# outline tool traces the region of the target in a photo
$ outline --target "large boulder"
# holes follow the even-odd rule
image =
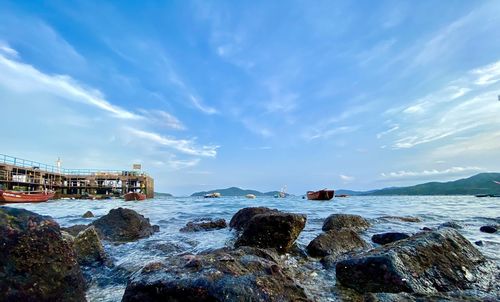
[[[108,258],[94,226],[91,226],[86,229],[80,232],[75,238],[73,243],[75,251],[77,255],[77,259],[80,265],[88,266],[99,265],[104,264],[108,262]]]
[[[496,233],[498,229],[498,226],[496,225],[488,225],[480,227],[480,231],[482,232],[489,233]]]
[[[249,246],[261,248],[274,248],[279,252],[287,252],[293,245],[298,236],[305,226],[306,220],[306,216],[304,215],[281,212],[269,212],[267,213],[255,215],[248,223],[240,236],[235,243],[236,246]]]
[[[307,247],[308,254],[313,257],[323,257],[331,255],[336,258],[342,255],[350,252],[362,250],[368,247],[367,243],[354,231],[346,229],[340,230],[332,230],[321,234],[311,241]]]
[[[230,227],[240,231],[244,229],[252,218],[256,215],[261,214],[272,212],[278,212],[277,210],[264,207],[248,207],[246,208],[240,209],[232,218],[230,221],[229,225]]]
[[[223,249],[200,255],[188,255],[173,257],[165,262],[156,262],[148,264],[132,277],[128,284],[123,297],[123,302],[140,301],[175,301],[198,302],[211,301],[309,301],[304,291],[272,258],[266,251],[261,251],[260,255],[249,254],[247,248],[230,251]]]
[[[366,219],[358,215],[346,214],[333,214],[325,219],[322,229],[324,231],[334,230],[349,229],[356,231],[362,231],[368,228],[370,224]]]
[[[151,225],[148,219],[133,210],[124,208],[116,208],[118,209],[113,209],[106,215],[94,221],[91,225],[93,225],[102,239],[104,239],[116,242],[122,242],[133,241],[142,238],[148,237],[155,232],[155,227]]]
[[[446,228],[433,232],[423,232],[401,241],[375,249],[352,258],[338,262],[336,266],[337,281],[344,286],[355,289],[360,292],[410,292],[426,294],[431,293],[466,289],[474,282],[485,277],[479,265],[485,262],[484,256],[466,239],[454,229]]]
[[[383,244],[382,245],[405,239],[410,237],[409,235],[405,233],[395,232],[388,232],[386,233],[376,234],[371,237],[372,242],[379,244]]]
[[[202,219],[190,222],[187,223],[186,226],[180,229],[181,232],[191,232],[206,231],[226,228],[227,224],[225,220],[223,219],[217,219],[206,218]]]
[[[6,207],[0,207],[0,301],[85,301],[84,280],[73,249],[70,242],[63,240],[59,225],[49,217],[40,215],[26,210]]]

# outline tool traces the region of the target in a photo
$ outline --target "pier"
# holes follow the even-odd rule
[[[132,191],[145,193],[148,198],[154,198],[154,179],[144,172],[139,169],[129,170],[110,170],[88,169],[69,169],[61,168],[59,164],[57,166],[44,164],[34,161],[22,159],[6,155],[0,154],[0,187],[6,190],[37,191],[47,189],[56,191],[56,198],[78,198],[91,196],[95,196],[103,198],[122,195]]]

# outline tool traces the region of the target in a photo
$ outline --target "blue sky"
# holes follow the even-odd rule
[[[432,180],[449,180],[485,171],[500,171],[500,38],[500,1],[453,1],[143,1],[2,1],[0,8],[0,100],[2,131],[0,153],[51,163],[60,157],[66,168],[125,169],[138,162],[155,178],[156,190],[181,195],[207,189],[236,186],[266,191],[279,189],[286,184],[291,193],[302,194],[307,190],[326,187],[360,189],[407,185]]]

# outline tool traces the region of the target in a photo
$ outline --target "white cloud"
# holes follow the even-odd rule
[[[499,61],[492,64],[477,69],[472,72],[473,74],[478,75],[478,77],[474,83],[478,85],[489,85],[497,82],[500,81],[500,61]]]
[[[185,130],[186,128],[184,124],[177,118],[173,115],[169,113],[162,110],[144,110],[144,109],[139,111],[149,120],[157,125],[162,125],[169,128],[179,130]]]
[[[168,147],[188,155],[208,157],[215,157],[217,153],[218,146],[203,146],[199,147],[195,145],[193,140],[179,139],[161,136],[160,134],[146,131],[130,127],[126,127],[125,130],[130,134],[138,138],[148,140],[157,144]]]
[[[349,176],[341,174],[339,176],[343,181],[348,182],[353,181],[355,178],[353,176]]]
[[[18,56],[18,52],[10,47],[8,44],[0,40],[0,53],[4,53],[4,54],[12,57],[16,57]]]
[[[341,126],[333,128],[322,131],[318,130],[313,131],[316,133],[306,135],[306,138],[310,140],[321,139],[323,139],[328,138],[332,136],[344,134],[351,133],[359,129],[359,126]]]
[[[461,174],[471,172],[476,172],[484,170],[479,167],[452,167],[444,170],[431,169],[433,170],[415,171],[403,171],[405,170],[395,172],[381,173],[381,176],[385,178],[413,178],[427,176],[425,177],[432,176],[440,176],[452,174]]]

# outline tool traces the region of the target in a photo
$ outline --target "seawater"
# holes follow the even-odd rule
[[[213,199],[206,199],[198,197],[161,197],[138,202],[126,202],[120,199],[104,200],[58,200],[35,204],[22,204],[10,205],[53,217],[61,226],[66,227],[78,224],[86,224],[108,213],[111,209],[121,207],[132,209],[149,218],[151,223],[160,225],[160,231],[151,237],[134,242],[118,245],[105,243],[105,249],[114,261],[116,269],[102,269],[84,272],[94,277],[87,294],[88,301],[120,301],[126,285],[126,277],[116,273],[117,268],[122,271],[134,272],[150,261],[157,261],[181,253],[195,253],[233,245],[235,233],[229,229],[192,233],[182,233],[178,230],[188,222],[200,218],[223,218],[229,221],[238,210],[245,207],[264,206],[289,212],[307,214],[307,225],[298,239],[298,246],[304,247],[321,232],[323,220],[329,215],[335,213],[345,213],[356,214],[371,219],[372,227],[362,234],[368,243],[372,234],[393,231],[416,233],[423,227],[436,227],[440,224],[449,221],[454,221],[464,227],[458,231],[472,242],[480,240],[485,244],[477,247],[486,257],[500,264],[500,235],[479,232],[479,228],[484,225],[498,223],[500,218],[500,198],[478,198],[471,196],[355,196],[346,198],[336,198],[330,201],[310,201],[297,197],[280,198],[264,197],[249,199],[242,197],[225,197]],[[317,267],[321,282],[306,285],[318,300],[328,301],[336,299],[327,293],[328,289],[318,287],[327,285],[334,287],[334,276],[323,270],[319,262]],[[420,218],[422,222],[415,223],[390,220],[376,219],[382,216],[411,216]],[[88,210],[92,211],[96,217],[88,219],[80,217]]]

